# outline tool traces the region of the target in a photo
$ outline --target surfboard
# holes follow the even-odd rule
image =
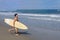
[[[15,27],[19,29],[28,29],[28,27],[22,23],[18,21],[15,22]],[[13,26],[13,22],[14,20],[13,19],[9,19],[5,18],[4,21],[5,23],[11,26]]]

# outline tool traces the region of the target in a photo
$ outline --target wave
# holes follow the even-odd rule
[[[52,14],[21,14],[19,15],[31,16],[39,16],[50,17],[60,17],[60,15]]]
[[[18,13],[18,15],[24,16],[28,16],[26,18],[30,19],[34,19],[38,20],[36,19],[43,20],[49,20],[56,21],[60,21],[60,13],[59,15],[57,14],[39,14],[35,13],[37,14],[29,13],[31,14],[23,13]],[[9,16],[10,14],[10,16],[15,14],[17,12],[0,12],[0,16],[1,15]]]
[[[0,12],[0,15],[6,15],[6,16],[10,15],[14,15],[16,13],[8,12]]]
[[[39,14],[35,13],[37,14],[30,13],[32,14],[22,13],[18,13],[18,15],[27,16],[31,16],[38,17],[42,16],[40,17],[60,17],[60,13],[59,15],[57,14]],[[0,12],[0,15],[7,15],[5,16],[12,15],[13,15],[17,12]]]
[[[60,19],[58,19],[52,18],[54,19],[50,18],[42,18],[32,17],[28,17],[28,19],[40,20],[44,20],[55,21],[60,21]]]

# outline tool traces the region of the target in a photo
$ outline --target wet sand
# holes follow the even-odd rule
[[[2,16],[1,14],[0,19],[0,40],[60,40],[60,27],[58,28],[56,27],[54,30],[53,26],[58,26],[60,26],[59,23],[60,22],[56,23],[55,21],[54,25],[53,24],[51,25],[50,26],[47,21],[47,25],[46,23],[44,24],[43,21],[39,20],[34,20],[28,19],[24,17],[21,16],[20,19],[20,21],[26,25],[28,25],[26,26],[30,29],[27,30],[27,32],[23,30],[21,32],[19,29],[20,34],[17,38],[16,35],[13,33],[8,32],[8,28],[9,30],[10,26],[3,22],[3,19],[6,18],[8,17],[7,16]],[[12,16],[9,16],[8,18],[12,18]],[[48,27],[51,26],[52,26],[52,28]],[[43,23],[44,25],[42,25]],[[50,22],[50,24],[51,24],[51,23]],[[43,27],[42,28],[42,26],[43,26]]]

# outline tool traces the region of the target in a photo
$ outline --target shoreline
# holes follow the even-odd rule
[[[6,24],[6,23],[5,24],[3,20],[4,18],[13,18],[13,16],[4,16],[4,15],[2,15],[0,16],[0,40],[60,40],[60,29],[59,29],[60,27],[59,27],[59,22],[54,22],[52,21],[52,22],[51,21],[33,20],[32,19],[28,19],[23,16],[23,17],[20,17],[19,21],[20,20],[20,22],[24,23],[25,25],[27,25],[27,26],[29,29],[28,29],[28,32],[22,32],[22,31],[19,31],[20,33],[19,37],[16,37],[15,35],[8,32],[8,30],[10,28],[9,25]],[[57,25],[58,27],[56,27]],[[54,29],[52,30],[52,29]],[[55,28],[54,27],[55,27]],[[55,28],[56,28],[56,29]]]

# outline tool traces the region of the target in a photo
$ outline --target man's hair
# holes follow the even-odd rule
[[[13,15],[15,16],[19,14],[17,14],[17,13]]]

